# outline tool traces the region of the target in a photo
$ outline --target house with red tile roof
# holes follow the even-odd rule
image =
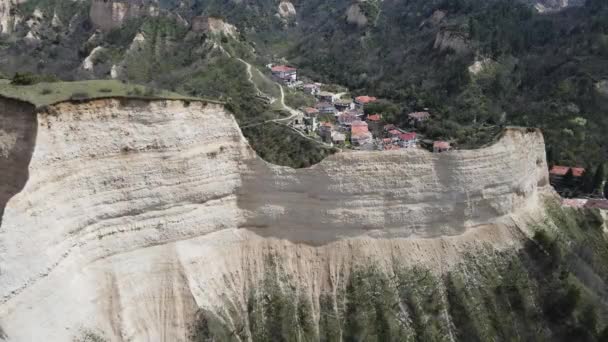
[[[306,116],[311,117],[315,117],[319,115],[320,113],[320,111],[316,108],[310,107],[306,107],[302,109]]]
[[[579,167],[575,167],[561,166],[555,165],[549,171],[550,175],[560,176],[564,176],[569,172],[567,171],[572,170],[572,175],[575,177],[582,177],[585,172],[585,168]]]
[[[273,76],[285,82],[289,83],[297,81],[297,69],[295,68],[284,65],[283,65],[272,66],[271,71]]]
[[[571,187],[575,187],[582,181],[582,177],[585,172],[585,168],[579,167],[571,167],[567,166],[553,165],[549,171],[550,184],[559,192]],[[566,181],[566,175],[570,172],[572,173],[572,177],[571,181]]]
[[[403,133],[399,130],[397,129],[393,129],[388,131],[388,136],[394,141],[398,141],[399,137],[400,133],[401,134]]]
[[[451,150],[451,146],[449,142],[443,141],[434,141],[433,146],[433,152],[438,153],[446,152]]]
[[[365,145],[363,144],[371,143],[373,138],[371,131],[370,133],[367,126],[352,126],[351,131],[351,143],[356,146]]]
[[[372,115],[368,115],[367,120],[367,121],[374,122],[379,122],[381,120],[381,116],[378,114],[374,114]]]
[[[359,96],[355,98],[355,104],[360,108],[361,108],[367,104],[372,103],[377,101],[377,99],[376,97],[368,96]]]
[[[407,133],[403,133],[399,135],[399,145],[402,147],[407,148],[416,147],[418,141],[417,134],[414,132],[411,132]]]

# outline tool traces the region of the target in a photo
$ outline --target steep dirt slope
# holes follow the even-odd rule
[[[521,233],[516,227],[522,218],[536,214],[542,195],[548,191],[543,139],[537,130],[509,129],[495,145],[475,151],[460,151],[440,155],[419,151],[340,153],[309,169],[296,170],[264,163],[249,147],[232,116],[220,105],[199,102],[110,99],[78,103],[61,103],[36,113],[25,105],[5,103],[0,114],[0,156],[15,176],[1,179],[0,190],[6,204],[0,230],[0,326],[9,341],[67,341],[93,330],[113,341],[185,341],[195,314],[201,308],[229,321],[246,305],[247,292],[267,274],[267,256],[273,256],[289,276],[298,280],[310,298],[318,298],[353,265],[375,264],[387,269],[399,264],[428,264],[439,273],[457,262],[465,251],[512,248],[520,244]]]

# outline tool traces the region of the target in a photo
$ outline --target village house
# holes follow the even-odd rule
[[[319,111],[315,108],[310,107],[306,107],[302,109],[302,110],[305,116],[304,122],[312,131],[316,130],[318,126],[318,119]]]
[[[351,126],[352,123],[359,120],[358,116],[352,113],[348,112],[344,112],[338,116],[338,121],[340,125],[345,126]]]
[[[388,135],[393,141],[397,141],[399,140],[399,136],[403,133],[400,130],[396,129],[391,129],[393,130],[388,131]]]
[[[416,147],[418,141],[416,132],[410,132],[408,133],[403,133],[399,135],[399,145],[404,148],[409,148]]]
[[[333,104],[325,102],[320,102],[316,104],[315,107],[319,112],[321,114],[335,114],[336,112],[336,110]]]
[[[382,117],[378,114],[374,114],[372,115],[368,115],[367,119],[365,119],[369,122],[367,123],[372,122],[380,122],[381,118]]]
[[[370,103],[377,101],[377,99],[376,97],[366,96],[359,96],[355,98],[355,103],[358,108],[362,108],[366,105]]]
[[[346,140],[346,135],[337,131],[333,131],[331,134],[331,138],[333,143],[336,144],[344,144]]]
[[[340,100],[342,99],[335,101],[334,104],[335,108],[339,111],[342,111],[354,109],[354,105],[352,101],[348,100]]]
[[[371,132],[369,132],[368,125],[367,123],[363,121],[358,120],[351,123],[351,143],[356,146],[364,145],[372,142],[373,137]]]
[[[310,107],[306,107],[302,109],[306,116],[311,117],[315,117],[319,115],[320,113],[320,111],[316,108]]]
[[[297,80],[297,69],[295,68],[283,65],[279,65],[277,66],[273,66],[271,69],[272,75],[278,79],[286,83],[290,83],[298,81]]]
[[[428,120],[430,117],[430,113],[426,112],[415,112],[408,114],[408,117],[410,125],[415,125],[423,122]]]
[[[558,191],[561,188],[571,186],[575,186],[579,184],[585,172],[585,169],[581,167],[576,167],[560,166],[556,165],[551,168],[549,172],[550,180],[551,185],[555,187]],[[572,184],[566,184],[566,175],[571,171],[572,178],[571,180]]]
[[[367,122],[369,126],[369,130],[371,131],[374,136],[382,136],[381,117],[379,114],[375,114],[371,115],[368,115],[366,119],[366,123]]]
[[[315,83],[307,83],[302,86],[302,90],[306,93],[315,96],[313,95],[317,95],[320,91],[320,85],[319,85]]]
[[[324,122],[320,124],[318,131],[320,137],[326,142],[330,142],[332,138],[333,125],[329,122]]]
[[[433,152],[438,153],[446,152],[451,150],[451,146],[449,142],[443,141],[434,141],[433,146]]]
[[[396,127],[394,124],[387,124],[386,126],[385,124],[383,128],[385,132],[388,132],[397,128]]]
[[[321,102],[325,102],[333,104],[335,101],[335,94],[325,91],[320,91],[315,95]]]

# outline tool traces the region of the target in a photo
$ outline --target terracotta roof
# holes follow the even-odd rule
[[[372,115],[368,115],[367,119],[370,121],[380,121],[381,118],[379,114],[374,114]]]
[[[388,144],[392,143],[392,139],[388,138],[384,138],[386,139],[382,139],[383,143]]]
[[[365,126],[353,126],[351,130],[351,135],[360,135],[369,133],[369,131],[367,127]]]
[[[352,123],[353,128],[355,126],[363,126],[367,128],[368,126],[369,125],[365,122],[360,120],[356,120],[352,122]]]
[[[393,124],[386,124],[388,125],[384,125],[384,130],[389,131],[394,129],[397,127]]]
[[[366,96],[359,96],[355,98],[355,101],[361,104],[365,104],[373,102],[374,102],[378,99],[376,97]]]
[[[356,139],[371,138],[371,133],[368,131],[364,131],[366,132],[352,132],[351,135],[351,139],[354,138]]]
[[[306,114],[314,114],[319,113],[318,109],[310,107],[307,107],[303,109]]]
[[[580,177],[584,174],[585,170],[584,168],[576,167],[572,167],[554,165],[549,172],[553,175],[558,176],[565,176],[568,172],[571,168],[572,169],[572,173],[574,177]]]
[[[399,138],[404,141],[408,141],[415,140],[417,135],[416,134],[415,132],[412,132],[408,133],[403,133],[399,135]]]
[[[283,65],[278,65],[280,66],[275,66],[270,69],[274,72],[283,72],[296,71],[297,69],[295,68]]]
[[[433,143],[433,147],[439,149],[449,149],[450,147],[450,143],[445,141],[436,141]]]
[[[581,177],[585,173],[585,169],[580,167],[573,167],[572,169],[574,178],[575,177]]]
[[[398,135],[402,133],[400,131],[396,129],[393,129],[388,132],[388,133],[392,135]]]

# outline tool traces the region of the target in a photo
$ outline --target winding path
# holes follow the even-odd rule
[[[253,124],[241,126],[241,129],[246,128],[252,127],[272,122],[280,124],[288,128],[302,137],[308,140],[312,141],[321,145],[325,147],[331,147],[333,146],[310,137],[305,134],[299,130],[282,122],[288,122],[294,118],[303,114],[301,112],[289,106],[285,102],[285,93],[282,84],[277,84],[280,90],[281,95],[280,98],[280,103],[283,109],[290,113],[290,116],[283,118],[273,119],[267,120]],[[254,88],[258,94],[263,94],[253,80],[252,65],[246,61],[240,58],[236,59],[245,64],[248,76],[248,80],[254,87]]]

